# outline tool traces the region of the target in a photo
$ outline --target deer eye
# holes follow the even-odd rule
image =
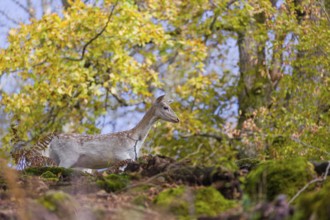
[[[164,110],[168,110],[169,108],[166,106],[163,107]]]

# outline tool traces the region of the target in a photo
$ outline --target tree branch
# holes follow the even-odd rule
[[[1,75],[5,73],[14,73],[19,71],[28,70],[28,68],[27,68],[23,67],[25,68],[16,69],[8,71],[2,71],[0,74]],[[44,60],[38,63],[31,66],[31,68],[32,68],[45,64],[47,61],[47,56]]]
[[[291,137],[291,140],[299,144],[300,144],[305,147],[317,150],[318,151],[324,153],[328,155],[330,155],[330,152],[329,152],[325,150],[320,149],[314,146],[313,146],[301,141],[300,139],[293,137]]]
[[[216,139],[218,142],[222,142],[223,137],[220,136],[215,134],[203,133],[196,133],[194,134],[181,134],[180,136],[184,138],[197,137],[203,137]]]
[[[26,0],[27,4],[28,11],[30,18],[36,18],[36,13],[34,8],[33,7],[32,0]]]
[[[121,106],[127,107],[128,106],[134,106],[142,104],[145,104],[145,101],[138,102],[134,103],[130,103],[128,102],[117,94],[118,93],[112,92],[109,90],[111,89],[107,89],[107,93],[110,94],[112,95],[110,96],[113,96],[120,105]]]
[[[309,182],[301,189],[293,196],[289,202],[290,205],[302,192],[303,192],[312,184],[318,182],[324,182],[326,179],[328,175],[330,167],[330,161],[328,161],[328,165],[326,169],[326,171],[323,177],[320,177],[313,180]]]
[[[117,0],[113,7],[112,8],[110,12],[106,23],[100,32],[98,33],[86,43],[83,47],[82,53],[80,57],[80,58],[65,57],[65,59],[67,59],[73,61],[79,61],[83,60],[86,52],[87,47],[94,41],[103,34],[107,27],[110,22],[111,19],[113,15],[113,13],[117,5],[119,0]]]
[[[317,4],[318,2],[320,6],[323,11],[328,22],[329,24],[330,22],[330,18],[328,13],[324,4],[324,1],[317,1]]]
[[[16,0],[12,0],[12,2],[13,2],[22,9],[28,14],[29,14],[29,15],[31,18],[34,17],[34,16],[31,10],[22,4],[20,1]]]
[[[207,42],[209,38],[213,33],[214,29],[214,26],[218,17],[218,13],[215,13],[212,21],[209,27],[209,28],[211,32],[210,34],[206,34],[205,36],[204,43],[208,43]]]
[[[238,0],[231,0],[228,2],[227,3],[226,7],[228,8]],[[219,6],[215,4],[212,0],[210,0],[209,3],[213,6],[219,8]]]
[[[1,10],[0,9],[0,14],[10,21],[14,23],[15,25],[19,25],[19,22],[11,17],[3,11]]]
[[[119,95],[115,93],[109,91],[111,95],[115,98],[117,102],[123,106],[129,106],[129,104],[125,101],[127,100],[122,99],[124,98],[119,97]]]

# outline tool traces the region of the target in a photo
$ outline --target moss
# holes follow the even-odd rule
[[[58,176],[51,172],[51,171],[47,171],[40,175],[40,176],[42,179],[50,181],[55,181],[55,182],[59,181],[59,180]]]
[[[273,200],[278,194],[285,194],[291,197],[301,189],[308,181],[312,179],[315,174],[312,164],[304,159],[298,158],[297,159],[283,160],[272,160],[263,162],[258,165],[256,169],[250,172],[247,178],[246,185],[246,190],[252,199],[260,200],[261,199]]]
[[[125,174],[110,174],[97,181],[97,185],[102,188],[108,192],[114,192],[122,189],[126,187],[129,183],[129,177]]]
[[[237,180],[238,178],[240,184],[239,188],[244,190],[244,188],[246,181],[248,173],[255,169],[259,164],[260,162],[260,160],[252,158],[245,158],[235,161],[240,171],[239,170],[239,175],[237,175]],[[245,193],[241,192],[241,196],[244,196]]]
[[[64,177],[70,176],[73,172],[73,169],[71,169],[60,167],[31,167],[24,170],[23,169],[23,174],[30,175],[35,175],[39,176],[43,174],[48,171],[54,174],[55,175],[60,176],[60,175]]]
[[[146,205],[147,204],[151,202],[151,200],[145,195],[140,195],[136,196],[135,198],[133,198],[132,202],[134,205],[141,206],[145,207]]]
[[[56,211],[58,205],[66,200],[70,198],[68,195],[60,191],[58,192],[49,191],[51,192],[49,192],[38,200],[41,205],[42,205],[50,211]]]
[[[155,204],[161,207],[163,207],[167,209],[172,213],[182,217],[188,216],[189,214],[189,209],[188,211],[189,206],[188,202],[184,199],[185,188],[183,186],[179,186],[181,187],[167,189],[158,194],[154,201]]]
[[[166,208],[172,213],[176,215],[181,219],[190,219],[191,217],[206,216],[215,216],[222,212],[231,208],[237,205],[235,201],[228,200],[223,197],[217,190],[212,187],[203,187],[191,192],[193,194],[189,194],[190,190],[186,190],[186,188],[182,186],[179,187],[168,189],[162,192],[155,198],[154,203],[159,206]],[[195,210],[195,213],[192,213],[192,210]]]
[[[298,220],[305,219],[309,219],[328,220],[330,215],[330,182],[328,182],[320,191],[314,192],[308,192],[303,194],[298,197],[295,215],[294,214],[294,219]]]
[[[237,166],[241,169],[245,168],[249,170],[251,170],[255,168],[259,163],[260,161],[258,159],[252,158],[245,158],[241,159],[237,161],[236,162]]]
[[[69,195],[61,191],[49,191],[43,196],[37,200],[40,204],[50,211],[54,213],[61,218],[66,218],[67,220],[69,216],[73,216],[75,213],[76,203],[74,199]]]
[[[221,193],[212,187],[204,187],[206,188],[201,188],[196,191],[195,202],[195,206],[197,215],[200,215],[215,216],[220,213],[236,206],[237,204],[235,201],[226,199]]]

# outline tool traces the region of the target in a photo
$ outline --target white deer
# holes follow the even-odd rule
[[[36,148],[41,151],[43,155],[50,158],[59,166],[67,168],[85,168],[94,169],[107,168],[111,164],[119,161],[128,160],[136,160],[139,154],[141,148],[151,128],[156,121],[160,119],[170,122],[177,123],[179,122],[178,117],[170,107],[168,102],[163,101],[165,95],[158,97],[152,106],[146,113],[140,122],[132,129],[120,132],[105,134],[94,135],[76,134],[54,134],[49,136],[37,144]]]

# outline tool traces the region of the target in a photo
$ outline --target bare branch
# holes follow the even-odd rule
[[[309,182],[293,196],[289,202],[290,205],[302,192],[303,192],[311,185],[317,182],[324,182],[327,178],[329,172],[330,166],[330,161],[328,161],[328,165],[325,173],[322,177],[317,178]]]
[[[203,133],[197,133],[193,134],[181,134],[180,136],[184,138],[197,137],[203,137],[216,139],[218,142],[222,142],[223,138],[223,137],[220,136],[215,134]]]
[[[51,6],[49,0],[42,0],[42,4],[41,2],[42,5],[43,15],[47,15],[51,13]]]
[[[66,11],[68,9],[70,5],[68,1],[69,0],[61,0],[63,6]],[[86,2],[87,1],[83,2],[86,3]]]
[[[227,4],[227,8],[228,8],[233,4],[238,1],[236,0],[230,0]]]
[[[110,92],[111,95],[115,98],[117,102],[121,104],[123,106],[129,106],[129,104],[125,101],[127,100],[122,99],[124,98],[119,97],[119,95],[115,93]]]
[[[28,70],[26,69],[28,68],[23,67],[25,68],[16,69],[9,71],[2,71],[0,74],[1,75],[5,73],[14,73],[18,71]],[[36,64],[32,65],[31,69],[32,68],[45,64],[47,62],[47,58],[44,59],[44,60]]]
[[[212,21],[209,27],[209,29],[211,32],[210,34],[206,34],[205,38],[204,43],[208,43],[207,42],[209,38],[213,33],[214,29],[214,26],[218,17],[218,13],[215,13]]]
[[[31,0],[27,0],[27,5],[28,11],[30,18],[35,18],[36,16],[35,10],[32,5],[32,1]]]
[[[228,8],[238,0],[231,0],[227,3],[226,7]],[[213,6],[217,8],[219,8],[219,6],[214,3],[213,0],[210,0],[209,3]]]
[[[11,17],[3,11],[1,10],[0,9],[0,14],[10,21],[17,25],[19,25],[19,21],[18,21]]]
[[[12,2],[13,2],[22,9],[28,14],[29,14],[29,16],[33,18],[34,17],[33,10],[30,9],[22,4],[21,1],[16,0],[12,0]]]
[[[324,1],[316,1],[318,2],[326,17],[328,22],[330,23],[330,18],[328,13],[324,4]]]
[[[329,152],[325,150],[320,149],[314,146],[313,146],[301,141],[300,139],[293,137],[291,137],[291,141],[292,140],[297,143],[302,145],[308,148],[314,149],[320,152],[324,153],[328,155],[330,155],[330,152]]]
[[[199,153],[201,148],[203,145],[204,144],[199,144],[199,145],[196,151],[193,152],[187,155],[183,158],[178,161],[185,161],[185,160],[190,158],[190,157]]]
[[[168,58],[165,62],[162,62],[154,67],[156,68],[154,69],[159,70],[163,65],[167,64],[170,65],[174,62],[176,58],[179,54],[177,50],[174,55]]]
[[[121,106],[133,106],[141,104],[145,104],[145,102],[144,101],[135,103],[129,103],[124,99],[122,98],[117,94],[108,90],[106,91],[110,92],[108,93],[112,95]]]
[[[81,58],[76,58],[66,57],[64,58],[73,61],[79,61],[83,60],[86,52],[87,47],[94,41],[103,34],[103,33],[106,29],[113,15],[113,13],[117,5],[119,0],[117,0],[115,4],[113,6],[110,12],[106,23],[100,32],[98,33],[86,43],[83,47],[82,53],[80,57]]]

